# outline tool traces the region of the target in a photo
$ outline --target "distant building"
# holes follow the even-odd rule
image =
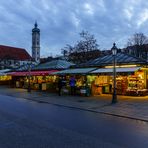
[[[112,51],[110,50],[100,50],[100,57],[112,54]]]
[[[76,64],[78,64],[86,62],[93,59],[97,59],[96,58],[101,56],[101,54],[100,50],[91,50],[93,51],[81,52],[75,52],[71,53],[68,57],[68,60]]]
[[[31,57],[25,49],[21,48],[13,47],[2,45],[0,45],[0,69],[12,68],[16,68],[24,64],[28,63],[29,60],[31,60]]]
[[[40,58],[40,63],[45,63],[50,61],[54,59],[51,55],[50,57],[44,58]]]
[[[122,52],[127,53],[136,57],[148,60],[148,44],[143,44],[145,45],[139,45],[129,46],[126,48],[122,49]]]
[[[32,30],[32,57],[35,62],[39,63],[40,61],[40,29],[38,28],[37,21],[34,25],[34,28]]]

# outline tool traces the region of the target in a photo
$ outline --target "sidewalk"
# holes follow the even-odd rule
[[[60,96],[56,94],[45,92],[31,91],[33,92],[29,93],[24,89],[16,89],[0,87],[0,94],[3,94],[16,97],[18,98],[22,98],[30,100],[39,102],[40,103],[47,103],[55,105],[68,107],[71,108],[77,108],[77,109],[89,111],[104,114],[110,115],[127,118],[144,121],[148,122],[148,96],[142,97],[136,97],[122,96],[118,96],[118,103],[114,104],[111,104],[112,95],[103,95],[91,97],[73,96],[66,95]]]

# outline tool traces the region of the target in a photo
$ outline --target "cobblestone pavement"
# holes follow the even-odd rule
[[[104,95],[89,97],[77,96],[73,96],[65,95],[59,96],[56,94],[48,92],[45,92],[33,91],[30,93],[26,92],[28,91],[24,89],[16,89],[0,87],[0,94],[6,94],[10,96],[14,96],[19,98],[23,98],[32,100],[37,101],[41,103],[47,103],[57,105],[62,105],[62,106],[74,108],[86,110],[99,113],[112,115],[117,116],[134,119],[136,120],[140,120],[148,122],[148,108],[147,110],[148,104],[148,96],[143,97],[139,96],[137,97],[123,96],[118,96],[118,103],[116,104],[111,104],[111,100],[112,96],[110,95]]]

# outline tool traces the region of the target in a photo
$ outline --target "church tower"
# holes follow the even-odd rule
[[[34,27],[32,30],[32,57],[34,60],[35,61],[38,63],[40,62],[40,29],[38,27],[37,22],[35,22]]]

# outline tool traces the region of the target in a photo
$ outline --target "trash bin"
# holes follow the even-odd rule
[[[81,95],[88,96],[90,96],[90,88],[88,87],[84,87],[86,88],[82,88],[80,91]]]
[[[91,92],[89,87],[86,87],[86,96],[90,96]]]

